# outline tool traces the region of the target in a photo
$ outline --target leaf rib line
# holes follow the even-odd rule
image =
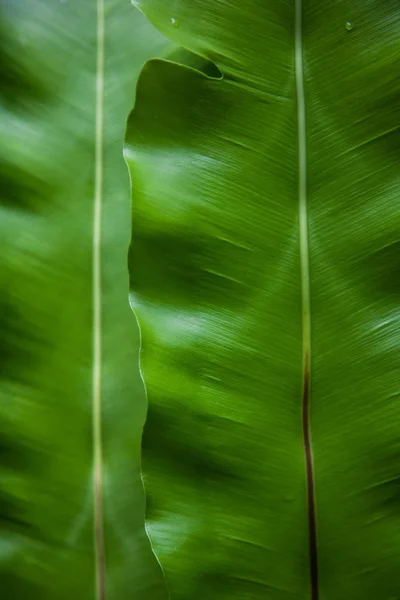
[[[101,265],[102,208],[103,186],[104,89],[104,71],[105,17],[104,0],[96,0],[97,20],[97,43],[95,129],[95,182],[93,216],[92,278],[92,303],[93,318],[92,329],[92,412],[93,448],[94,530],[96,594],[96,600],[105,600],[105,574],[103,510],[103,467],[102,444],[102,399],[101,378],[102,356],[102,309],[101,305],[102,293]]]
[[[315,499],[310,417],[310,381],[311,331],[310,271],[308,217],[307,176],[306,108],[305,101],[304,76],[302,0],[296,0],[295,31],[295,66],[297,105],[298,168],[299,235],[300,253],[302,320],[303,376],[302,418],[306,476],[306,481],[308,512],[308,522],[311,600],[319,600],[318,567]]]
[[[309,373],[309,357],[307,353],[306,358],[303,385],[303,432],[306,472],[306,482],[308,505],[308,522],[309,544],[310,572],[311,596],[311,600],[319,600],[318,569],[317,543],[316,526],[316,517],[314,491],[314,482],[312,452],[309,417],[309,402],[310,398]]]

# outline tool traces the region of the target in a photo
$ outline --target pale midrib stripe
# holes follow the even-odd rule
[[[303,343],[304,355],[306,354],[305,349],[310,353],[311,332],[310,289],[309,251],[308,232],[307,182],[307,156],[306,133],[306,117],[303,66],[302,14],[302,0],[296,0],[296,38],[295,49],[296,71],[297,106],[298,138],[298,189],[299,211],[300,251],[301,273],[302,309],[303,329]]]
[[[92,399],[94,479],[94,538],[95,550],[96,596],[97,600],[105,600],[104,573],[104,541],[103,518],[103,480],[102,433],[101,378],[102,356],[102,310],[101,303],[102,299],[101,262],[102,208],[103,182],[104,86],[104,0],[97,0],[97,54],[96,77],[96,97],[95,146],[95,180],[93,222],[92,275],[93,345],[92,384]]]
[[[297,110],[298,174],[299,235],[301,280],[302,321],[303,383],[303,427],[308,511],[310,570],[310,588],[311,600],[318,600],[319,596],[315,505],[313,463],[310,418],[310,391],[311,329],[310,269],[308,211],[307,168],[306,111],[304,80],[303,36],[302,9],[302,0],[296,0],[295,37],[295,63],[297,102]]]

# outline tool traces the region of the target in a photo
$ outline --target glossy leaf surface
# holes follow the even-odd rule
[[[247,0],[139,0],[136,4],[163,33],[178,44],[214,63],[224,78],[208,77],[199,70],[161,60],[148,62],[140,77],[135,108],[129,122],[126,153],[133,183],[133,231],[130,261],[132,303],[142,329],[142,369],[149,399],[143,459],[150,536],[166,576],[172,600],[394,600],[400,598],[399,395],[399,167],[400,81],[397,74],[400,11],[396,1]],[[311,436],[313,461],[306,461],[307,436]]]
[[[126,256],[129,240],[129,177],[122,155],[125,121],[133,103],[136,76],[145,59],[162,54],[169,44],[126,2],[107,0],[104,5],[91,1],[21,0],[1,3],[1,113],[0,322],[1,336],[0,391],[0,596],[6,600],[87,600],[164,599],[164,584],[144,533],[142,489],[139,474],[139,445],[146,404],[137,366],[138,336],[129,306]],[[94,446],[92,423],[95,393],[99,404],[103,478],[98,491],[103,502],[94,525]],[[96,283],[99,306],[95,306],[92,280],[95,255],[98,260],[100,281]],[[94,241],[94,198],[103,221]],[[96,341],[98,356],[93,355],[93,328],[98,316]],[[104,37],[99,28],[99,10],[104,18]],[[95,364],[97,393],[92,389]],[[99,48],[105,51],[99,66]]]

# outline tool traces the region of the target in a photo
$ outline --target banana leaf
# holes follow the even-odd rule
[[[140,75],[135,108],[129,120],[125,154],[132,175],[133,229],[129,261],[132,304],[142,332],[141,367],[150,403],[143,441],[143,467],[147,504],[147,527],[173,600],[398,600],[400,596],[400,371],[399,280],[400,183],[399,172],[400,80],[398,76],[400,10],[397,2],[377,0],[137,0],[135,4],[165,36],[198,58],[192,61],[151,60]]]
[[[130,234],[129,176],[122,153],[126,119],[133,104],[135,81],[143,62],[152,56],[161,56],[171,45],[126,1],[45,0],[22,0],[0,3],[1,138],[0,299],[0,597],[5,600],[84,600],[165,599],[164,582],[144,532],[144,508],[139,466],[140,439],[145,413],[145,398],[138,368],[138,333],[129,306],[126,260]]]

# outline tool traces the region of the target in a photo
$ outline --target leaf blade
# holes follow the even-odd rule
[[[138,100],[132,120],[137,135],[128,134],[131,172],[137,176],[133,191],[135,222],[130,263],[132,295],[143,333],[143,371],[149,394],[150,407],[144,442],[144,461],[151,533],[174,599],[193,598],[310,598],[305,475],[300,418],[302,368],[300,270],[297,194],[298,175],[296,131],[298,127],[294,85],[295,3],[229,2],[140,0],[139,5],[157,27],[177,43],[214,62],[224,76],[223,82],[212,82],[178,67],[160,63],[150,65],[139,83]],[[397,272],[398,190],[396,133],[398,118],[398,84],[394,66],[399,14],[394,3],[333,2],[327,7],[311,0],[303,2],[303,38],[307,134],[308,222],[310,235],[311,325],[310,421],[315,471],[317,540],[320,569],[319,595],[330,600],[396,597],[398,562],[397,459],[398,331],[398,291],[390,273]],[[288,509],[274,487],[289,482],[293,486],[286,497],[295,499]],[[252,484],[246,476],[260,456],[268,456]],[[275,443],[287,446],[288,462],[268,444],[278,433]],[[240,435],[233,435],[232,415],[243,419]],[[234,536],[240,526],[252,535]],[[239,327],[256,316],[253,328]],[[254,487],[270,478],[270,488]],[[244,259],[238,248],[251,249]],[[266,439],[262,439],[260,422],[264,424]],[[275,553],[265,551],[270,540]],[[136,257],[147,254],[142,266]],[[163,107],[156,99],[163,91]]]
[[[5,596],[46,600],[70,598],[94,599],[96,578],[93,533],[92,358],[92,320],[93,196],[95,180],[96,54],[96,3],[36,1],[21,1],[0,8],[2,26],[7,32],[1,42],[2,67],[7,75],[1,106],[2,149],[0,242],[2,258],[0,270],[2,344],[0,442],[2,457],[0,472],[1,515],[0,528],[0,577]],[[142,386],[137,368],[138,337],[127,301],[126,255],[129,239],[129,180],[122,154],[125,120],[133,100],[135,77],[145,59],[170,47],[129,6],[108,0],[104,7],[104,115],[97,122],[104,127],[104,148],[98,147],[98,183],[104,184],[98,207],[102,212],[103,228],[97,237],[102,288],[97,308],[102,311],[101,336],[102,348],[101,369],[97,379],[102,391],[101,415],[104,483],[105,599],[151,596],[160,600],[165,597],[164,583],[150,551],[143,525],[143,503],[139,467],[139,443],[145,408]]]
[[[301,423],[302,362],[300,284],[298,254],[296,170],[288,171],[276,153],[277,146],[288,162],[296,165],[293,59],[289,44],[278,57],[265,42],[266,60],[282,67],[271,72],[269,83],[260,89],[257,63],[248,83],[226,70],[222,57],[215,63],[225,77],[221,82],[177,65],[158,61],[148,64],[138,83],[137,102],[128,129],[128,153],[133,185],[133,230],[130,261],[131,293],[142,332],[142,367],[149,397],[149,412],[145,429],[143,466],[148,503],[148,526],[154,547],[164,569],[172,598],[178,598],[277,598],[306,597],[309,588],[306,501]],[[207,10],[200,11],[199,4],[175,4],[179,28],[170,37],[195,51],[208,45],[205,32],[214,33],[213,24],[223,25],[212,11],[231,16],[238,8],[207,3]],[[271,13],[264,7],[254,18],[239,52],[248,44],[257,20],[266,26]],[[220,39],[217,47],[201,53],[209,60],[228,55],[232,47],[222,48]],[[168,8],[156,5],[166,24]],[[271,34],[280,30],[275,21],[271,26]],[[192,46],[187,43],[195,23]],[[283,324],[279,314],[284,309],[286,320]]]

